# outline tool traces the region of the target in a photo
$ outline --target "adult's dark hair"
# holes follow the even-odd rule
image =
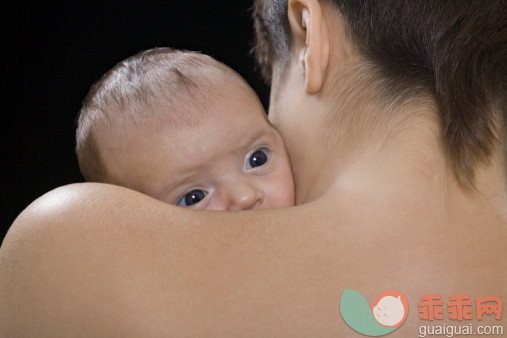
[[[332,3],[346,20],[348,33],[358,51],[377,67],[378,74],[389,87],[385,92],[392,96],[406,97],[416,92],[426,92],[434,96],[438,104],[444,140],[457,177],[464,185],[473,186],[477,164],[488,163],[505,127],[507,111],[507,8],[504,0],[320,0]],[[286,65],[291,47],[291,35],[287,14],[288,0],[255,0],[253,13],[256,36],[254,51],[263,76],[269,82],[275,63],[279,68]]]

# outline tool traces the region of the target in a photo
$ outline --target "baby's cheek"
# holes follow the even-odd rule
[[[272,176],[268,183],[266,187],[266,194],[265,198],[267,203],[267,207],[272,208],[280,208],[294,206],[295,204],[295,191],[294,182],[289,164],[278,170],[276,174]]]

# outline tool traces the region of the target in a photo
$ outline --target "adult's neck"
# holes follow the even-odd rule
[[[445,150],[436,107],[431,98],[415,98],[398,106],[392,105],[380,106],[367,101],[366,96],[362,100],[358,100],[354,107],[354,118],[345,118],[344,107],[351,107],[351,103],[337,102],[328,109],[328,118],[306,120],[308,132],[303,153],[308,154],[310,161],[305,161],[296,174],[297,190],[297,204],[305,203],[327,197],[332,194],[346,195],[351,194],[378,194],[384,198],[391,198],[394,203],[398,199],[406,199],[418,194],[420,203],[432,204],[432,210],[446,213],[456,207],[465,205],[497,214],[503,212],[505,218],[506,196],[505,172],[501,145],[496,148],[489,164],[482,164],[477,167],[475,185],[473,189],[464,186],[456,179]],[[324,134],[318,130],[328,130]]]

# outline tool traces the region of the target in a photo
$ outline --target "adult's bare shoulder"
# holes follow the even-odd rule
[[[47,193],[32,203],[20,214],[12,225],[0,248],[0,297],[3,301],[0,305],[0,336],[40,334],[52,332],[70,333],[87,332],[82,330],[96,328],[101,332],[107,328],[100,326],[100,321],[93,322],[97,316],[104,316],[103,311],[112,310],[111,296],[103,283],[109,283],[116,270],[107,268],[108,255],[118,255],[113,237],[117,236],[117,248],[128,240],[128,233],[124,233],[120,230],[131,213],[135,212],[130,204],[135,203],[141,208],[145,203],[149,209],[150,199],[127,189],[107,185],[86,183],[61,187]],[[112,265],[118,257],[110,256]],[[122,309],[113,309],[116,313]],[[99,304],[101,297],[104,303]]]
[[[361,203],[352,203],[350,198],[331,196],[319,202],[286,209],[230,212],[198,212],[170,206],[125,188],[103,185],[84,184],[64,187],[47,194],[26,209],[15,222],[0,250],[0,335],[26,335],[58,332],[64,335],[199,335],[238,336],[337,335],[351,331],[340,318],[339,298],[344,289],[355,289],[371,301],[383,290],[398,289],[408,297],[413,313],[400,330],[401,334],[413,332],[420,323],[414,306],[422,295],[440,293],[444,298],[464,291],[474,297],[497,296],[504,297],[502,283],[505,278],[502,246],[505,241],[505,227],[485,221],[478,226],[471,217],[443,220],[422,209],[410,212],[412,201],[389,203],[391,213],[379,212],[388,208],[380,202],[360,197]]]
[[[229,212],[198,212],[170,206],[128,189],[103,184],[79,184],[59,188],[43,196],[30,205],[14,222],[0,249],[0,326],[6,335],[57,332],[70,335],[155,333],[199,334],[214,332],[218,334],[260,333],[264,330],[287,332],[284,318],[304,318],[304,311],[292,304],[314,303],[311,293],[298,291],[315,277],[308,273],[309,265],[318,272],[322,249],[314,245],[321,225],[312,218],[318,214],[312,205],[278,210]],[[289,311],[282,313],[283,304],[289,306]]]

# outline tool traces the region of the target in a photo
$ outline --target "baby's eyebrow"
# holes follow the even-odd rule
[[[270,130],[260,130],[260,131],[247,138],[244,142],[242,142],[240,146],[236,149],[231,150],[230,153],[237,151],[237,149],[238,149],[242,150],[250,147],[256,140],[265,135],[266,135],[270,134]]]
[[[162,190],[155,198],[160,199],[164,197],[168,194],[173,191],[178,187],[186,184],[193,180],[196,174],[197,173],[201,171],[204,167],[204,165],[200,165],[195,168],[190,169],[179,176],[177,180],[172,184],[165,186]]]

